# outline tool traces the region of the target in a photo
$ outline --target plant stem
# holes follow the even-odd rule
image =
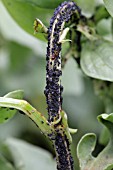
[[[64,37],[65,39],[66,33],[65,31],[63,35],[63,32],[65,27],[65,23],[69,22],[70,21],[72,25],[76,25],[77,24],[80,17],[80,10],[78,6],[73,2],[70,1],[66,2],[66,1],[59,5],[56,9],[53,16],[50,21],[50,25],[48,29],[48,43],[46,59],[47,60],[46,71],[46,87],[44,92],[46,97],[48,113],[48,120],[52,125],[53,123],[56,134],[54,139],[53,140],[54,145],[56,153],[57,161],[57,169],[60,170],[73,170],[73,161],[70,150],[70,144],[65,132],[65,129],[62,124],[61,109],[62,111],[62,98],[61,93],[62,95],[63,88],[61,85],[61,77],[62,73],[61,66],[61,43],[65,41],[65,40],[61,38]],[[58,41],[62,39],[62,42]]]
[[[52,136],[54,130],[50,124],[43,115],[39,112],[26,101],[24,100],[15,99],[11,98],[0,97],[0,107],[5,107],[17,109],[21,111],[27,115],[30,119],[34,121],[34,122],[46,136],[50,136],[50,135]]]
[[[62,135],[61,133],[57,133],[54,144],[55,152],[56,150],[57,164],[57,169],[60,170],[71,170],[75,169],[73,167],[73,159],[70,152],[69,142],[66,136],[67,135]]]

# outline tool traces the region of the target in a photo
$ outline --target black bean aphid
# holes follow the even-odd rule
[[[57,165],[57,169],[60,170],[71,170],[75,169],[73,167],[73,159],[70,153],[69,143],[67,138],[65,134],[63,137],[60,133],[57,133],[57,135],[55,139],[55,144],[57,155],[60,161],[59,165],[58,163]]]
[[[50,25],[47,32],[48,32],[48,44],[46,58],[47,63],[46,68],[46,86],[44,92],[46,98],[48,114],[49,117],[48,120],[50,124],[55,122],[55,121],[59,120],[60,116],[60,112],[62,109],[62,103],[63,99],[62,97],[63,87],[61,84],[61,80],[60,78],[62,74],[61,67],[61,41],[59,41],[60,38],[63,31],[65,27],[65,23],[68,23],[70,19],[71,21],[69,22],[77,22],[81,14],[80,15],[80,10],[79,8],[74,2],[70,1],[66,1],[59,5],[56,9],[53,16],[50,21]],[[55,124],[54,127],[56,130],[56,135],[50,134],[49,136],[53,141],[56,150],[57,160],[57,169],[60,170],[73,170],[73,159],[70,152],[70,145],[67,137],[64,131],[62,126],[60,125],[60,121],[59,124]],[[75,20],[72,19],[72,15],[73,16]]]
[[[47,84],[45,90],[46,99],[48,106],[49,121],[50,123],[52,119],[53,121],[55,116],[57,120],[59,117],[60,111],[62,108],[62,97],[61,97],[63,89],[60,84],[60,76],[62,75],[61,66],[61,54],[60,56],[61,48],[61,43],[58,43],[59,39],[63,29],[64,29],[64,24],[69,21],[72,15],[75,15],[76,17],[76,13],[77,11],[80,15],[80,10],[78,6],[73,2],[70,1],[66,2],[66,1],[59,5],[56,9],[53,16],[50,21],[50,25],[48,29],[48,44],[46,58],[47,62],[46,71],[47,69],[46,78],[46,82]],[[56,104],[54,105],[55,109],[53,109],[53,100]],[[52,92],[55,94],[54,96],[52,93]]]

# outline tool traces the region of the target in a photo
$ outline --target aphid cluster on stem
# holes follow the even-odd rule
[[[70,144],[68,139],[65,133],[65,130],[63,130],[63,125],[60,129],[62,121],[61,117],[62,103],[62,97],[63,87],[61,84],[61,78],[60,78],[62,74],[61,65],[61,41],[59,41],[63,31],[65,28],[65,23],[68,23],[72,18],[73,15],[75,19],[76,20],[72,20],[72,22],[76,22],[78,18],[78,15],[80,18],[80,10],[79,8],[74,2],[70,1],[66,2],[66,1],[56,8],[56,9],[53,16],[50,21],[50,25],[48,29],[48,42],[46,58],[47,63],[46,68],[46,85],[44,93],[45,93],[47,105],[48,113],[48,120],[51,125],[54,124],[55,134],[56,135],[50,134],[50,138],[53,142],[56,151],[57,159],[57,169],[60,170],[73,170],[73,159],[71,155],[70,148]]]
[[[56,8],[56,9],[53,16],[50,21],[50,25],[48,29],[48,44],[46,58],[47,62],[46,71],[47,71],[46,76],[46,85],[45,92],[48,109],[49,118],[49,122],[54,122],[54,121],[59,119],[60,115],[60,112],[62,108],[62,95],[63,87],[61,86],[61,82],[60,78],[62,74],[61,67],[61,43],[59,43],[59,40],[61,35],[64,28],[65,22],[68,22],[74,14],[76,19],[76,13],[80,13],[80,9],[79,8],[75,3],[71,1],[67,2],[66,1]]]
[[[73,170],[73,159],[70,153],[69,142],[66,136],[67,135],[63,135],[63,137],[61,133],[58,133],[55,139],[55,142],[56,154],[58,158],[57,161],[58,161],[57,165],[57,169],[60,170]]]

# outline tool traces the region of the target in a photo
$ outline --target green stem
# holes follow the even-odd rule
[[[30,119],[34,121],[34,122],[46,136],[48,136],[52,135],[54,130],[51,126],[50,124],[43,115],[39,112],[26,101],[24,100],[15,99],[11,98],[0,97],[0,107],[5,107],[17,109],[25,113]]]

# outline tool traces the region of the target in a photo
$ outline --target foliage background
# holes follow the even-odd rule
[[[25,28],[31,35],[22,29],[11,17],[6,9],[0,0],[0,96],[2,96],[8,92],[18,89],[23,89],[25,93],[24,98],[26,99],[42,113],[47,117],[46,104],[44,93],[43,93],[45,85],[45,67],[46,63],[45,59],[46,53],[46,48],[47,42],[39,40],[44,38],[40,35],[38,40],[33,33],[34,33],[33,26],[34,19],[29,18],[31,15],[35,18],[37,17],[43,20],[48,27],[49,20],[52,16],[53,10],[61,1],[54,1],[52,8],[47,11],[46,20],[43,12],[43,8],[49,7],[45,5],[50,5],[51,3],[43,1],[37,1],[41,4],[38,4],[39,11],[39,15],[32,11],[26,11],[27,7],[23,14],[21,10],[16,12],[14,18],[19,15],[24,18],[29,12],[28,18],[29,19],[32,25],[29,29],[29,21]],[[76,156],[76,146],[82,135],[88,132],[95,132],[99,138],[101,132],[102,126],[97,122],[96,116],[104,112],[104,105],[102,101],[95,95],[92,80],[85,75],[77,66],[77,64],[71,57],[67,62],[63,72],[62,83],[64,87],[63,98],[63,109],[67,112],[70,126],[78,129],[78,133],[73,136],[73,141],[72,150],[75,161],[75,165],[78,170],[78,162]],[[48,139],[43,136],[31,120],[30,120],[25,116],[21,114],[18,114],[8,122],[0,125],[0,140],[2,144],[7,139],[11,140],[13,140],[9,138],[16,138],[24,140],[32,144],[43,148],[50,151],[54,157],[54,152],[51,144]],[[93,0],[94,1],[86,0],[85,1],[79,0],[81,1],[76,1],[81,7],[84,14],[88,17],[92,16],[96,10],[96,5],[102,5],[104,2]],[[102,19],[96,26],[99,34],[108,39],[111,40],[111,19]],[[103,145],[98,144],[95,152],[95,156],[103,147]],[[19,25],[24,25],[23,21]],[[19,3],[23,0],[20,0]]]

